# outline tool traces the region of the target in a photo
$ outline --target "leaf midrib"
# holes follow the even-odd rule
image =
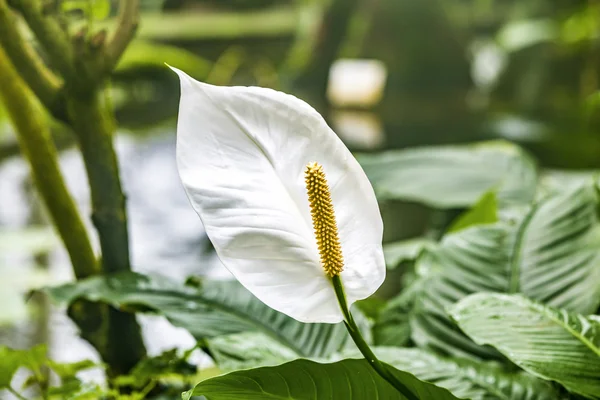
[[[179,292],[174,290],[167,290],[165,291],[152,289],[144,291],[144,293],[156,293],[162,295],[167,295],[188,300],[200,300],[201,303],[219,310],[225,313],[233,315],[242,320],[247,321],[258,329],[259,332],[262,332],[273,338],[280,343],[294,351],[297,354],[301,356],[307,356],[298,345],[297,346],[284,335],[279,334],[279,331],[270,327],[259,320],[252,317],[248,314],[237,310],[236,309],[214,300],[208,299],[200,294],[195,294]],[[162,314],[166,314],[161,310],[152,305],[152,307]],[[136,304],[125,301],[120,304]]]

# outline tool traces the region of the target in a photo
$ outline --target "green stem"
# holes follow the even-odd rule
[[[59,93],[62,83],[60,79],[48,68],[44,64],[29,42],[25,41],[18,28],[16,16],[9,8],[5,0],[0,0],[0,43],[25,81],[44,105],[55,114],[54,110],[58,108]]]
[[[340,276],[336,275],[332,279],[333,286],[345,320],[344,322],[349,333],[358,348],[370,365],[379,375],[393,386],[408,400],[419,400],[419,398],[407,387],[394,376],[391,372],[375,355],[362,336],[349,310],[342,282]]]
[[[29,27],[33,32],[46,51],[52,63],[60,72],[65,79],[75,76],[74,67],[74,55],[70,40],[67,33],[61,27],[57,19],[47,15],[44,9],[44,2],[37,0],[14,0],[13,3],[23,16]]]
[[[69,254],[77,278],[82,279],[100,272],[89,238],[73,200],[68,192],[57,161],[58,157],[45,120],[44,113],[39,103],[18,74],[1,46],[0,48],[0,97],[16,129],[17,137],[22,151],[29,163],[36,186],[49,212],[51,218]]]
[[[18,393],[15,389],[8,385],[7,390],[20,400],[28,400],[25,397]]]
[[[110,112],[104,108],[99,95],[93,92],[85,96],[69,96],[67,103],[69,118],[78,139],[88,177],[90,187],[92,204],[92,219],[99,235],[102,257],[103,271],[107,274],[130,270],[129,251],[129,242],[127,228],[127,219],[125,207],[125,198],[122,191],[118,163],[113,144],[113,132],[114,128]]]

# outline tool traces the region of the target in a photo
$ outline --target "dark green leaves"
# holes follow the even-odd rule
[[[303,324],[266,306],[238,283],[230,281],[205,281],[200,288],[186,286],[171,281],[164,277],[126,273],[108,277],[94,278],[47,290],[53,298],[60,302],[69,303],[79,297],[108,303],[119,308],[160,313],[169,319],[174,325],[187,329],[197,340],[244,332],[257,332],[267,336],[301,356],[308,357],[325,357],[353,344],[342,324]]]
[[[531,298],[572,311],[587,314],[595,312],[600,304],[600,226],[597,213],[598,201],[595,189],[590,183],[568,187],[563,193],[543,199],[531,208],[513,224],[503,222],[492,225],[480,225],[446,235],[439,245],[428,247],[417,261],[416,268],[420,277],[417,282],[415,307],[411,309],[411,324],[413,340],[418,344],[458,356],[497,357],[490,349],[478,346],[458,331],[447,315],[447,308],[468,295],[480,292],[512,293],[519,292]]]
[[[405,399],[391,385],[374,372],[365,360],[346,360],[329,364],[321,364],[306,360],[297,360],[274,367],[265,367],[234,372],[201,382],[191,391],[184,393],[183,399],[188,400],[193,396],[203,395],[209,400],[262,400],[266,399],[299,400],[354,400],[379,399],[400,400]],[[451,400],[456,398],[445,389],[420,381],[412,375],[389,367],[402,383],[409,387],[421,399]]]
[[[466,333],[477,343],[494,346],[512,361],[527,371],[546,379],[557,381],[573,392],[592,398],[600,398],[600,323],[596,320],[562,310],[548,307],[535,303],[519,295],[506,295],[481,293],[468,297],[451,309],[452,316],[461,328]]]
[[[448,389],[457,397],[479,400],[557,400],[563,398],[551,384],[521,371],[509,371],[497,363],[473,361],[467,359],[443,357],[433,352],[415,348],[380,347],[374,349],[377,356],[383,361],[399,369],[413,374],[420,379]],[[360,354],[347,352],[343,356],[351,356],[360,357]]]
[[[529,297],[548,304],[584,314],[594,313],[600,304],[600,226],[598,218],[598,196],[592,180],[565,190],[560,195],[548,197],[540,202],[524,219],[516,233],[516,239],[511,251],[511,266],[513,278],[509,292],[521,292]]]

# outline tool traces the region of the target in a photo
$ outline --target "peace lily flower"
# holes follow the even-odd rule
[[[342,142],[313,108],[296,97],[269,89],[254,87],[218,87],[196,81],[181,71],[173,68],[180,78],[181,94],[177,132],[177,162],[180,176],[191,203],[200,217],[221,261],[237,280],[265,304],[302,322],[338,323],[345,318],[332,286],[332,280],[339,278],[342,282],[348,306],[371,295],[382,283],[385,277],[385,267],[382,249],[383,224],[372,187],[361,167]]]

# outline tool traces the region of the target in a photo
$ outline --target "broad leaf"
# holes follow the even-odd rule
[[[467,359],[442,357],[433,352],[415,348],[380,347],[373,349],[377,356],[383,361],[399,369],[413,374],[418,378],[445,388],[458,397],[476,400],[557,400],[563,398],[555,388],[549,383],[524,372],[508,372],[498,364],[477,362]],[[359,352],[344,352],[345,357],[361,357]]]
[[[557,196],[550,196],[543,200],[526,216],[516,232],[516,241],[511,252],[511,281],[509,292],[522,292],[528,297],[538,300],[549,305],[584,314],[594,314],[600,304],[600,226],[598,216],[598,197],[595,186],[591,180],[588,183],[572,187]]]
[[[411,312],[412,339],[422,346],[431,347],[446,353],[458,356],[496,357],[495,352],[475,344],[458,331],[447,315],[447,308],[468,295],[480,292],[521,293],[531,298],[572,311],[587,314],[595,312],[600,304],[600,242],[598,234],[600,227],[597,214],[598,201],[594,186],[588,184],[571,187],[557,196],[550,196],[540,201],[513,225],[502,223],[485,226],[478,226],[447,235],[437,247],[430,246],[417,261],[416,269],[420,277],[417,282],[420,288],[415,305]]]
[[[495,191],[491,191],[485,193],[472,208],[461,215],[455,220],[448,230],[450,232],[456,232],[472,226],[478,225],[491,224],[498,222],[498,210],[497,197]]]
[[[423,238],[405,240],[384,244],[383,249],[387,269],[394,269],[402,262],[415,260],[421,253],[425,249],[435,244],[432,240]]]
[[[209,400],[261,400],[265,399],[300,400],[358,400],[373,399],[400,400],[405,399],[394,387],[377,375],[365,360],[345,360],[328,364],[321,364],[306,360],[298,360],[277,366],[238,371],[203,381],[193,389],[183,394],[183,399],[188,400],[193,396],[204,396]],[[412,375],[389,367],[397,378],[414,392],[419,399],[429,399],[444,400],[457,399],[450,392],[433,384],[420,381]]]
[[[245,332],[241,333],[221,336],[207,340],[207,346],[213,359],[221,371],[229,371],[281,364],[301,357],[298,353],[267,336],[256,332]]]
[[[391,299],[381,311],[373,327],[373,337],[374,343],[378,346],[396,346],[400,347],[408,345],[411,337],[410,319],[410,312],[414,305],[416,300],[416,296],[420,294],[420,289],[419,285],[412,285],[395,298]]]
[[[417,263],[417,270],[421,278],[415,283],[417,292],[415,305],[410,315],[412,338],[419,346],[433,348],[444,353],[462,357],[475,356],[483,358],[495,358],[499,356],[495,351],[477,345],[458,330],[447,314],[447,308],[468,295],[483,291],[506,292],[510,279],[508,272],[508,232],[503,226],[481,226],[467,229],[445,237],[439,246],[424,253]]]
[[[187,329],[197,340],[242,332],[258,332],[266,335],[304,357],[325,357],[347,346],[353,346],[343,324],[304,324],[271,309],[260,301],[235,281],[204,281],[201,288],[185,286],[160,276],[146,276],[135,273],[124,273],[113,276],[93,278],[47,290],[55,300],[68,304],[77,298],[84,298],[94,301],[102,301],[119,308],[156,312],[166,316],[174,325]],[[355,313],[364,328],[366,323],[359,313]]]
[[[420,202],[436,208],[470,207],[486,192],[493,188],[498,188],[498,199],[501,204],[527,204],[534,198],[537,175],[535,165],[531,158],[515,145],[505,142],[485,142],[471,145],[433,147],[388,151],[380,154],[360,155],[359,160],[370,179],[379,197],[385,199],[397,199]]]
[[[590,398],[600,398],[600,323],[581,315],[535,303],[519,295],[508,295],[480,293],[466,298],[452,308],[451,314],[463,331],[479,344],[493,346],[516,364],[531,373],[549,380],[557,381],[571,391]]]

